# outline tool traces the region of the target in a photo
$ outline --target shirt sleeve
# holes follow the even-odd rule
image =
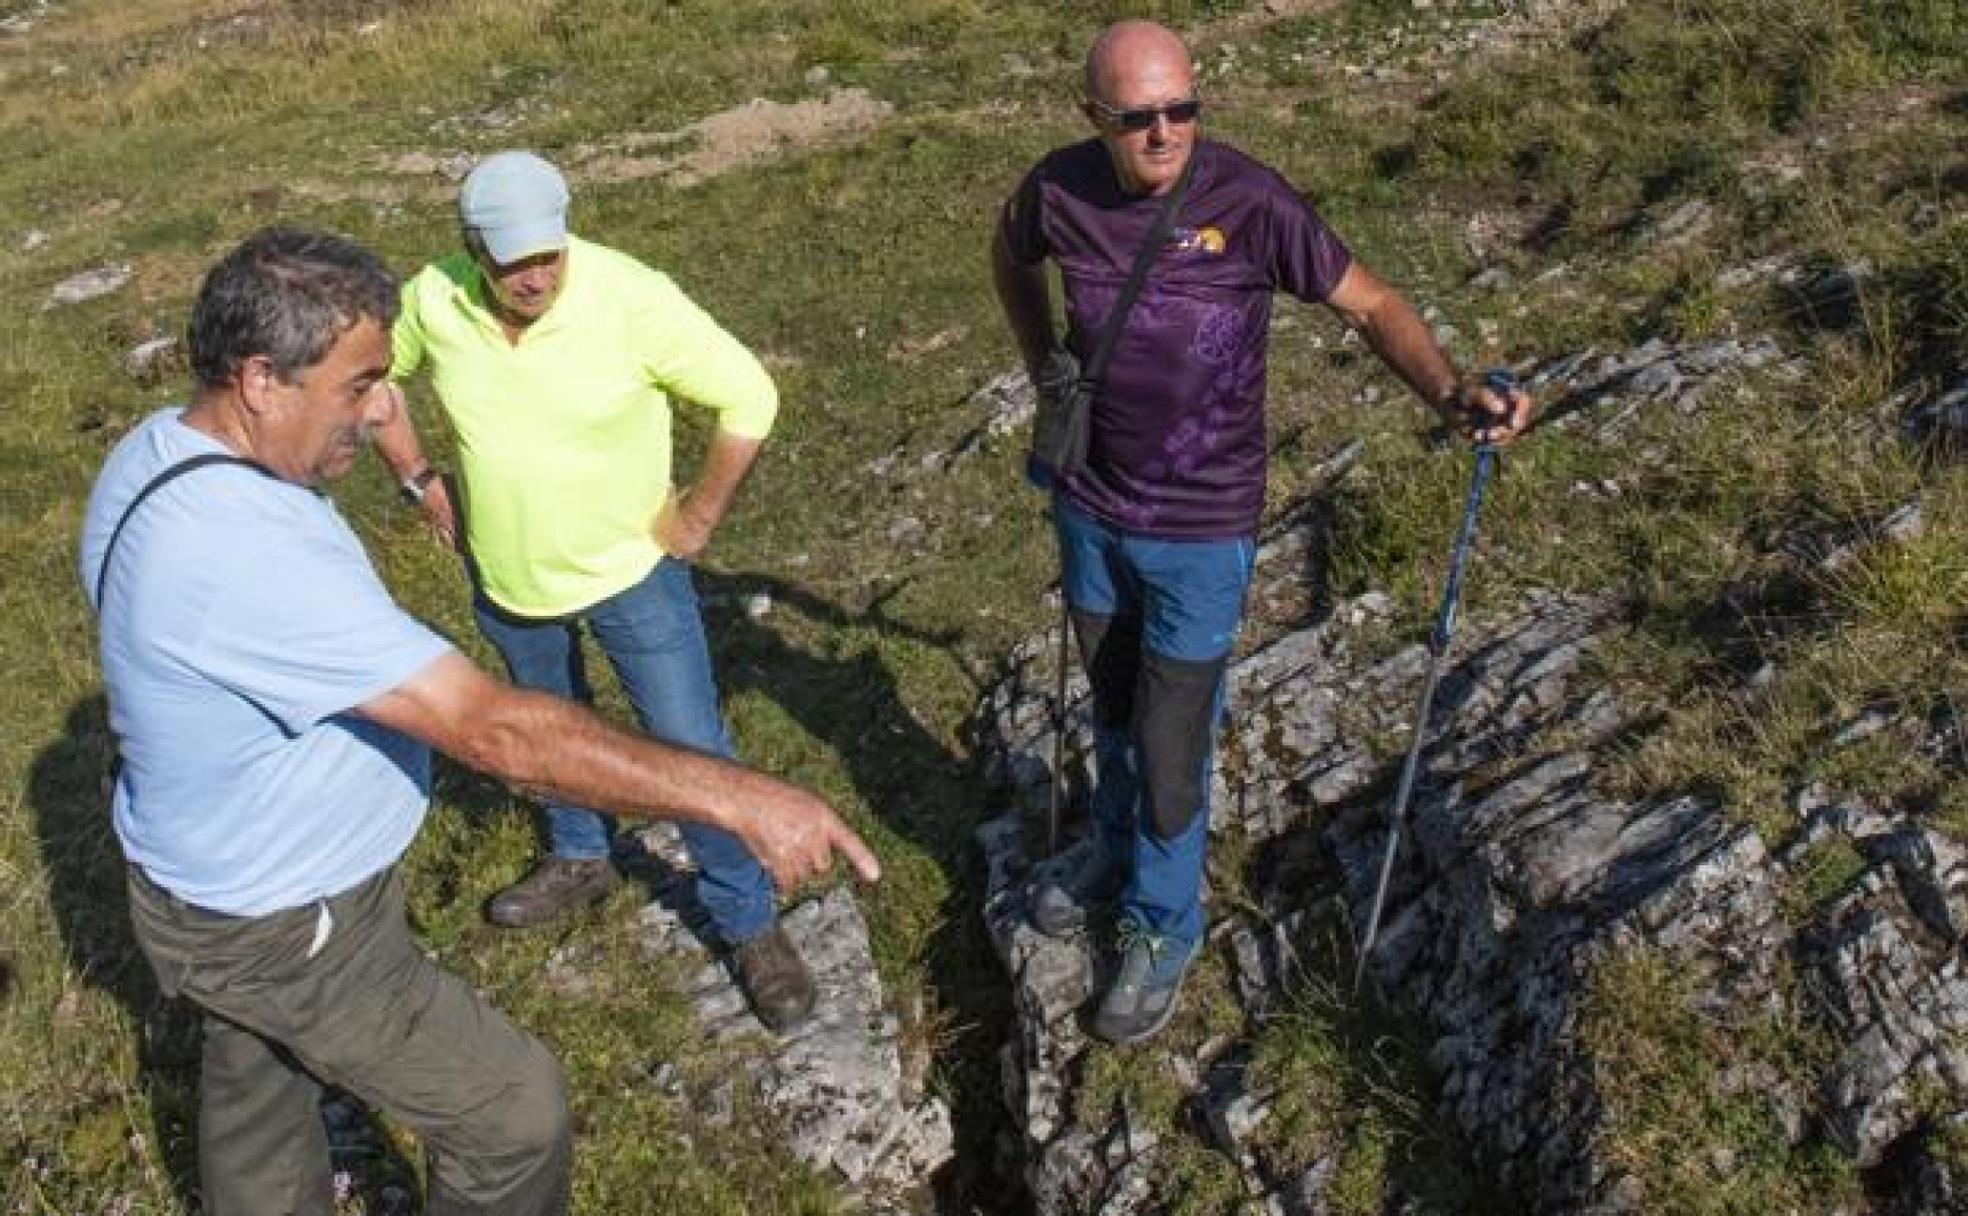
[[[1271,272],[1275,286],[1307,302],[1322,302],[1329,298],[1353,260],[1349,249],[1306,200],[1280,181],[1271,193],[1270,220],[1272,231]]]
[[[359,706],[405,682],[450,649],[450,644],[399,608],[384,589],[353,534],[337,522],[337,532],[301,533],[279,528],[230,563],[194,645],[197,665],[207,677],[258,707],[290,734],[299,734],[324,720]]]
[[[1032,265],[1051,255],[1052,251],[1043,231],[1043,163],[1030,171],[1002,208],[1000,219],[1000,233],[1006,248],[1016,262],[1026,265]]]
[[[746,438],[762,439],[769,434],[778,409],[778,392],[769,374],[754,355],[681,291],[667,275],[650,269],[641,283],[631,322],[642,368],[653,383],[667,393],[716,412],[720,430]]]
[[[401,382],[406,380],[420,368],[426,351],[426,343],[419,303],[420,285],[426,272],[421,272],[404,281],[401,288],[399,314],[391,329],[392,359],[389,376],[392,381]]]

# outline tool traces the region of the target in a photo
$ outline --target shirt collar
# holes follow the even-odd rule
[[[491,306],[489,285],[477,260],[467,251],[462,254],[469,268],[462,280],[452,279],[454,300],[480,325],[498,338],[501,344],[506,344],[504,332]],[[564,327],[569,293],[572,285],[575,266],[579,260],[577,253],[578,239],[570,234],[568,240],[568,256],[559,294],[548,311],[525,329],[517,346],[540,335],[550,334]]]

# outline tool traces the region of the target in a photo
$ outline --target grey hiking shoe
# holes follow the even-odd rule
[[[1091,1026],[1095,1035],[1111,1043],[1135,1043],[1159,1034],[1172,1017],[1186,973],[1198,950],[1199,944],[1185,944],[1148,932],[1130,921],[1123,921],[1120,930],[1121,964],[1117,976],[1098,1007]]]
[[[505,927],[531,927],[549,922],[570,909],[591,904],[606,896],[620,880],[610,859],[569,859],[549,857],[542,861],[524,878],[497,894],[488,905],[487,914],[492,923]]]
[[[810,973],[783,927],[775,922],[767,931],[736,946],[730,956],[735,977],[759,1020],[774,1033],[785,1033],[803,1023],[815,1007],[817,992]]]
[[[1085,845],[1085,854],[1074,869],[1061,877],[1040,883],[1033,890],[1029,905],[1030,922],[1042,933],[1055,938],[1069,937],[1085,928],[1092,910],[1112,905],[1120,896],[1125,876],[1121,858],[1096,838]]]

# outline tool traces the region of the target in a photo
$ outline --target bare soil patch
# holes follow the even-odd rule
[[[573,155],[575,177],[588,181],[617,182],[662,177],[679,186],[687,186],[784,155],[855,142],[892,115],[893,106],[860,88],[839,88],[822,97],[785,103],[756,98],[673,131],[628,134],[600,144],[578,147]]]

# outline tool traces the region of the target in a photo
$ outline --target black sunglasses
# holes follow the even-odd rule
[[[1164,105],[1117,109],[1095,99],[1089,99],[1089,103],[1098,113],[1103,121],[1116,129],[1127,132],[1139,132],[1150,129],[1158,118],[1164,118],[1172,125],[1185,125],[1195,121],[1200,115],[1203,103],[1200,98],[1193,97]]]

